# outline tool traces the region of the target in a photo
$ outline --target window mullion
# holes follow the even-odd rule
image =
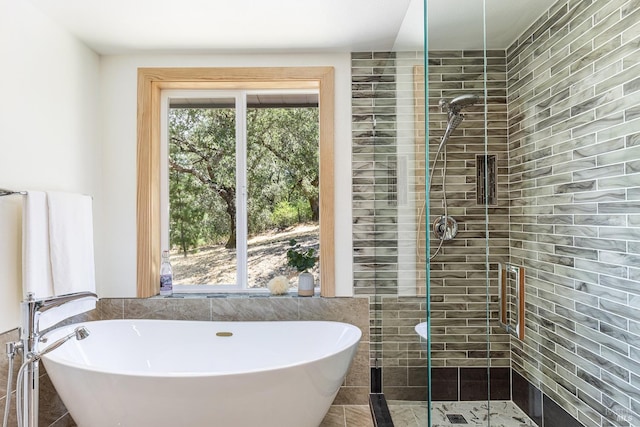
[[[247,149],[247,109],[246,92],[242,90],[236,98],[236,186],[237,190],[236,197],[236,219],[237,217],[236,232],[237,268],[237,279],[239,288],[244,289],[248,289],[248,273],[247,268],[248,256],[247,252],[248,228],[247,187],[247,169],[246,165]]]

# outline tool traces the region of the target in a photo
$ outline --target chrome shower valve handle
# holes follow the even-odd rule
[[[457,236],[458,230],[458,225],[456,220],[452,216],[442,216],[437,217],[433,224],[433,232],[439,240],[451,240]]]

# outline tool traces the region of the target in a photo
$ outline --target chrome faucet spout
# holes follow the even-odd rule
[[[25,325],[23,332],[23,340],[26,339],[32,340],[33,345],[40,333],[39,320],[41,314],[53,309],[74,301],[85,299],[98,300],[98,295],[92,292],[87,291],[48,297],[39,299],[35,299],[34,294],[29,293],[27,299],[22,303],[23,307],[23,325]]]
[[[86,291],[88,292],[81,292],[62,295],[50,297],[35,301],[38,311],[41,313],[53,308],[58,307],[67,303],[73,301],[86,298],[99,299],[96,293]]]

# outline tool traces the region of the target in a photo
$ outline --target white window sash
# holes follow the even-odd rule
[[[278,90],[239,90],[235,91],[219,90],[165,90],[161,91],[160,132],[161,141],[160,152],[160,165],[161,175],[160,179],[161,235],[161,250],[169,250],[169,167],[168,163],[169,131],[169,106],[171,98],[234,98],[236,110],[236,258],[236,284],[174,285],[174,292],[183,293],[223,293],[227,292],[268,293],[267,288],[249,288],[248,277],[248,245],[247,172],[246,168],[247,150],[247,94],[274,93],[282,94],[287,93],[317,93],[317,90]]]
[[[168,250],[170,242],[169,233],[169,167],[168,162],[169,148],[169,107],[171,98],[235,98],[236,127],[236,189],[236,252],[236,284],[228,284],[174,285],[174,292],[187,293],[235,292],[248,290],[247,269],[247,255],[246,178],[246,91],[198,90],[164,90],[161,94],[161,115],[160,119],[161,143],[160,157],[161,177],[160,194],[161,218],[161,250]]]

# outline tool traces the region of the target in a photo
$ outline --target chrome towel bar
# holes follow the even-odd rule
[[[0,197],[5,196],[13,195],[16,194],[25,195],[28,193],[25,191],[14,191],[6,189],[0,188]]]

